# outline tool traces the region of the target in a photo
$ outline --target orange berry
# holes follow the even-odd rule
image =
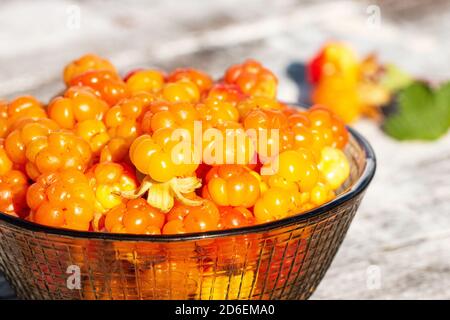
[[[186,233],[186,232],[183,221],[179,220],[170,220],[172,221],[168,221],[164,226],[162,232],[162,234],[182,234]]]
[[[237,165],[220,165],[212,168],[208,173],[205,179],[206,184],[204,188],[207,188],[210,197],[218,206],[240,206],[248,208],[254,205],[260,194],[260,183],[256,177],[252,174],[245,167]]]
[[[88,120],[101,120],[108,109],[108,105],[103,100],[99,99],[91,88],[75,86],[76,87],[70,87],[65,93],[63,97],[56,97],[49,103],[48,110],[49,117],[57,123],[62,128],[69,129],[73,129],[77,123]]]
[[[12,126],[18,121],[22,119],[29,118],[47,118],[47,115],[41,103],[35,98],[31,96],[20,96],[13,100],[8,104],[7,111],[7,117],[8,129]]]
[[[31,141],[26,146],[25,154],[26,158],[26,171],[30,178],[34,180],[42,173],[48,173],[66,169],[75,169],[84,172],[91,160],[91,150],[89,144],[81,138],[69,131],[55,131],[47,134],[47,135],[38,137]]]
[[[8,132],[9,127],[8,114],[8,103],[5,101],[0,100],[0,138],[4,138]]]
[[[4,139],[0,139],[0,176],[1,176],[7,173],[12,170],[13,166],[13,163],[9,157],[5,150],[4,143]]]
[[[26,151],[29,144],[34,140],[41,138],[45,138],[52,131],[58,130],[59,126],[54,121],[45,118],[37,119],[26,118],[18,121],[12,129],[13,129],[8,135],[5,140],[4,146],[9,158],[16,164],[24,166],[27,162]]]
[[[278,81],[274,74],[269,70],[265,68],[258,62],[254,60],[248,60],[243,63],[231,66],[225,73],[224,80],[228,83],[237,84],[244,93],[254,96],[261,96],[271,98],[275,98],[276,94]]]
[[[67,228],[86,231],[89,230],[90,223],[94,217],[94,195],[87,178],[79,171],[73,169],[69,169],[56,173],[48,173],[41,175],[33,185],[28,189],[27,196],[27,202],[31,209],[30,221],[49,226]]]
[[[130,93],[128,88],[123,80],[119,76],[118,74],[112,71],[104,70],[92,70],[81,74],[71,79],[70,86],[86,86],[91,88],[95,91],[96,95],[105,101],[108,105],[112,106],[116,104],[121,100],[125,98],[129,97]]]
[[[172,128],[174,129],[179,127],[192,130],[194,121],[200,120],[200,114],[193,104],[185,102],[176,102],[164,104],[164,109],[160,103],[155,104],[156,108],[151,105],[149,110],[146,114],[151,114],[150,123],[150,134],[162,128]],[[155,113],[152,109],[157,110]]]
[[[142,198],[137,198],[139,199],[130,200],[110,210],[106,213],[105,225],[107,232],[115,232],[135,234],[161,234],[161,229],[164,225],[165,217],[163,213],[157,209],[152,207]]]
[[[167,83],[163,88],[162,95],[164,99],[170,102],[198,102],[200,98],[200,90],[196,84],[188,80],[179,80],[181,81]]]
[[[86,54],[68,64],[65,68],[63,74],[64,81],[68,86],[72,79],[88,71],[97,70],[107,70],[112,72],[117,73],[115,67],[107,60],[96,55],[92,54]]]
[[[212,100],[206,99],[203,104],[198,104],[196,107],[201,116],[202,120],[209,123],[214,127],[228,122],[238,122],[239,118],[239,113],[236,107],[232,103],[226,102],[219,102]]]
[[[96,155],[100,154],[105,145],[110,141],[110,137],[104,124],[101,120],[93,119],[89,119],[91,120],[86,120],[78,123],[75,129],[76,134],[82,138],[89,143],[92,152]]]
[[[268,157],[269,158],[275,156],[280,152],[292,148],[294,136],[288,125],[288,118],[282,111],[269,109],[253,109],[244,117],[243,121],[245,129],[255,131],[257,138],[258,154],[264,163]]]
[[[189,233],[202,232],[216,230],[219,228],[220,214],[216,205],[211,201],[205,199],[200,206],[192,206],[181,204],[176,204],[167,215],[172,217],[164,226],[162,232],[164,234],[172,234]],[[173,211],[177,212],[174,215]]]
[[[140,93],[132,97],[123,100],[119,103],[108,110],[104,120],[106,126],[111,137],[119,137],[129,141],[130,144],[137,136],[140,132],[139,124],[139,120],[142,115],[147,109],[154,97],[145,93]]]
[[[254,209],[254,214],[256,219],[259,223],[263,223],[272,221],[284,218],[288,215],[291,208],[291,203],[290,194],[284,189],[275,187],[273,188],[269,188],[255,204]]]
[[[95,165],[88,170],[86,174],[89,180],[90,185],[95,194],[95,201],[94,201],[96,212],[103,215],[109,210],[126,202],[126,199],[122,198],[120,192],[133,191],[137,188],[137,180],[133,170],[128,166],[124,164],[109,162],[104,162]],[[94,228],[98,228],[98,225],[94,225]]]
[[[130,92],[135,93],[144,91],[147,92],[157,92],[161,90],[164,84],[164,74],[159,71],[149,69],[151,70],[139,70],[133,73],[126,78],[126,84],[130,91]]]
[[[12,170],[0,175],[0,211],[6,213],[10,214],[24,218],[28,215],[28,210],[26,202],[26,195],[28,187],[28,180],[26,176],[20,171],[16,170]]]
[[[186,80],[191,82],[195,84],[198,88],[201,93],[207,92],[213,85],[213,81],[211,77],[207,74],[199,70],[192,68],[180,68],[172,72],[167,78],[168,82],[176,82],[182,80]]]
[[[199,165],[188,159],[173,159],[171,146],[165,144],[168,139],[164,138],[171,135],[171,129],[161,128],[153,136],[147,135],[143,135],[136,139],[131,146],[129,154],[131,162],[135,165],[138,170],[144,174],[148,175],[153,179],[159,182],[165,182],[175,177],[186,176],[191,176]],[[177,164],[174,160],[177,160]]]
[[[129,143],[123,138],[112,138],[103,148],[101,151],[100,156],[99,162],[116,162],[127,161],[129,150]]]

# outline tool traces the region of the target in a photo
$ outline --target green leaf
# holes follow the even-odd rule
[[[385,132],[391,136],[399,140],[435,140],[447,132],[450,125],[450,82],[446,83],[436,90],[432,89],[424,83],[416,82],[406,88],[400,91],[398,95],[398,111],[385,120],[384,127]]]

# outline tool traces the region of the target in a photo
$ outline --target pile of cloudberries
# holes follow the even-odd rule
[[[318,106],[305,110],[288,106],[276,99],[278,80],[272,72],[253,59],[231,66],[217,82],[207,74],[194,68],[177,69],[168,74],[155,69],[137,69],[122,77],[110,61],[88,53],[64,67],[65,91],[45,105],[32,96],[22,96],[10,101],[0,101],[0,211],[32,222],[52,227],[88,231],[153,235],[201,232],[250,226],[304,213],[333,199],[350,174],[349,162],[343,150],[348,140],[348,133],[342,121],[324,107]]]

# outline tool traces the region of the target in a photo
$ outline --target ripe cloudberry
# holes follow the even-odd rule
[[[86,54],[71,62],[64,68],[63,77],[66,84],[68,85],[71,83],[72,79],[88,71],[97,70],[105,70],[117,73],[116,68],[106,59],[100,57],[94,54]]]
[[[231,66],[226,72],[224,78],[227,83],[237,84],[244,93],[254,96],[261,96],[274,99],[276,96],[278,81],[275,75],[269,70],[264,67],[258,62],[254,60],[248,60],[243,63]]]
[[[31,210],[30,220],[37,223],[53,227],[67,228],[72,229],[86,231],[90,230],[90,224],[94,217],[94,209],[95,197],[87,178],[82,172],[72,169],[57,172],[42,174],[33,185],[29,187],[27,194],[27,203]]]

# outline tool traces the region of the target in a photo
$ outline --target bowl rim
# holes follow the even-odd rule
[[[205,239],[253,234],[261,233],[277,229],[319,217],[332,209],[354,198],[363,192],[372,180],[376,170],[376,157],[373,149],[366,139],[354,129],[347,127],[351,135],[362,149],[365,154],[365,167],[359,179],[346,191],[331,201],[323,205],[308,211],[307,212],[271,222],[233,229],[209,231],[207,232],[166,235],[146,235],[124,234],[73,230],[51,227],[34,223],[0,212],[0,220],[17,227],[25,229],[32,232],[87,240],[94,239],[114,241],[160,242],[160,243],[192,241]]]

